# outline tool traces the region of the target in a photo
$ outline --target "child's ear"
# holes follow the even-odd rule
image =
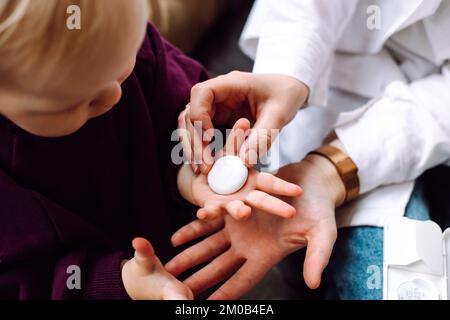
[[[122,90],[119,82],[115,81],[99,92],[93,100],[89,104],[91,109],[92,117],[96,117],[101,115],[108,111],[120,101],[122,94]]]

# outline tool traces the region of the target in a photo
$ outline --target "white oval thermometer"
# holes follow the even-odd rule
[[[221,158],[216,161],[208,175],[208,183],[210,187],[215,193],[223,195],[227,195],[232,194],[240,190],[245,184],[247,180],[248,176],[248,168],[244,164],[239,157],[235,156],[226,156]]]

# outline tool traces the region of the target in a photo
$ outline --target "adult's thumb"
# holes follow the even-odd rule
[[[324,232],[319,236],[317,236],[311,239],[308,244],[307,249],[306,255],[304,263],[303,274],[305,282],[309,288],[316,289],[320,286],[322,274],[329,262],[330,257],[332,252],[336,237],[334,233]]]
[[[285,124],[277,117],[267,114],[261,116],[256,122],[249,135],[246,141],[242,146],[240,150],[239,155],[245,164],[250,167],[255,165],[259,160],[265,156],[281,129]]]

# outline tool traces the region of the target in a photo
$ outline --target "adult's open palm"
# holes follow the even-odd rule
[[[207,238],[185,250],[166,265],[167,270],[176,276],[193,267],[209,261],[211,262],[184,281],[195,294],[199,293],[223,281],[228,279],[218,290],[211,295],[209,299],[237,299],[254,287],[265,275],[269,270],[289,254],[308,245],[304,268],[304,277],[307,284],[310,288],[317,288],[320,284],[321,275],[328,262],[336,237],[336,227],[334,213],[334,199],[330,194],[326,179],[321,179],[317,172],[306,163],[293,167],[287,167],[280,172],[283,178],[294,176],[292,170],[296,171],[295,179],[304,187],[305,193],[291,202],[298,212],[292,219],[284,219],[261,211],[252,215],[247,221],[238,221],[228,216],[211,221],[203,221],[197,220],[180,229],[172,238],[173,244],[177,246],[200,237],[210,234]]]

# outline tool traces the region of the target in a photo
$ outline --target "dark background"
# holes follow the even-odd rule
[[[206,35],[193,51],[190,55],[194,58],[202,63],[210,72],[212,76],[222,75],[235,70],[246,71],[252,71],[253,61],[243,54],[238,47],[239,38],[251,9],[254,0],[230,0],[227,12],[219,18],[213,27],[208,31]]]

